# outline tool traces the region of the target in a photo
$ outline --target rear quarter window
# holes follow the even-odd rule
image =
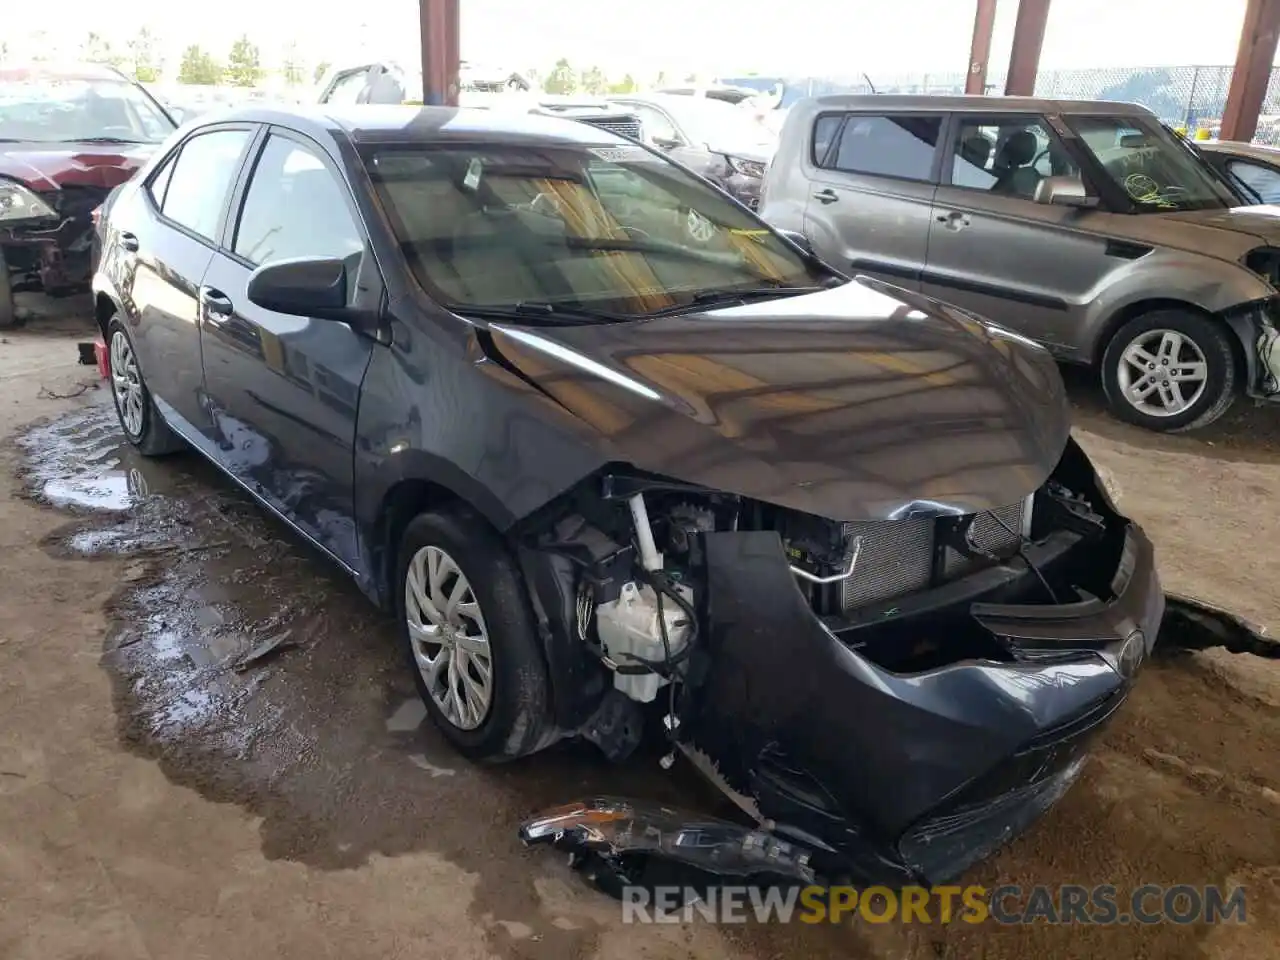
[[[840,132],[839,142],[827,167],[844,172],[883,176],[922,181],[931,181],[942,124],[942,116],[850,114]]]

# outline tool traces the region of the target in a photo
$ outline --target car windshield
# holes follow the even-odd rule
[[[773,139],[770,131],[755,119],[749,110],[715,99],[690,96],[671,106],[670,111],[678,122],[695,141],[707,144],[714,148],[729,145],[749,146],[767,144]]]
[[[0,140],[52,143],[100,140],[159,144],[175,128],[173,123],[139,87],[126,81],[34,76],[27,79],[0,79]]]
[[[450,307],[540,308],[549,313],[590,310],[617,319],[672,312],[731,298],[780,296],[832,282],[834,275],[806,257],[721,192],[640,145],[544,144],[520,145],[375,145],[364,150],[364,162],[412,271],[428,290]]]
[[[1107,175],[1126,195],[1139,212],[1228,208],[1236,201],[1230,191],[1197,155],[1154,119],[1130,117],[1077,116],[1066,118],[1067,123],[1097,160]]]

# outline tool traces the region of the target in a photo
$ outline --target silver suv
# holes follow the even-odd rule
[[[840,270],[873,275],[973,311],[1037,340],[1062,360],[1099,366],[1107,397],[1116,416],[1151,429],[1173,431],[1202,426],[1221,416],[1239,392],[1260,399],[1280,400],[1280,207],[1238,207],[1242,199],[1192,149],[1141,106],[1101,101],[1053,101],[1022,97],[828,96],[800,101],[790,111],[762,189],[761,215],[780,229],[802,234],[815,253]]]

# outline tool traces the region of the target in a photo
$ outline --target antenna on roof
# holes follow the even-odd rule
[[[868,74],[864,72],[862,75],[873,95],[878,93]]]

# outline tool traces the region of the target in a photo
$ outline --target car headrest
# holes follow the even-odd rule
[[[1029,164],[1033,161],[1038,150],[1038,141],[1035,134],[1027,130],[1020,130],[1010,136],[1001,149],[1001,157],[1005,166],[1021,166]]]

